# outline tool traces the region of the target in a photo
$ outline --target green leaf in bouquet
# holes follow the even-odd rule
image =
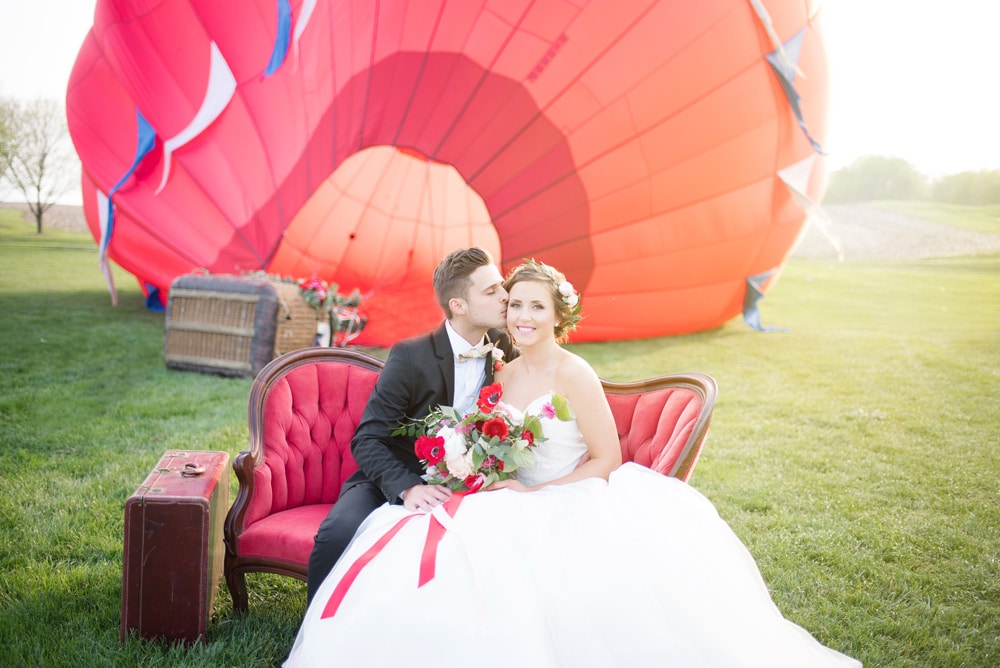
[[[456,408],[449,406],[439,406],[438,409],[441,414],[452,421],[452,426],[457,425],[463,422],[463,418]]]
[[[508,459],[510,464],[513,471],[534,464],[534,454],[529,450],[510,450],[505,460],[505,469],[508,469]]]
[[[510,454],[512,451],[512,449],[504,448],[497,448],[492,451],[488,454],[491,454],[504,463],[505,467],[513,462],[510,458]]]
[[[512,457],[510,451],[502,457],[497,457],[503,462],[503,474],[505,478],[509,477],[519,468],[514,458]]]
[[[408,424],[402,424],[391,432],[391,436],[418,436],[423,434],[423,427],[422,423],[410,423]]]
[[[504,479],[502,475],[494,472],[489,473],[485,474],[485,481],[482,487],[484,488],[502,479]]]
[[[527,430],[531,432],[536,442],[540,442],[544,440],[544,436],[540,419],[534,415],[526,415],[523,421],[522,431]],[[566,410],[568,411],[568,406]]]
[[[559,394],[552,393],[552,397],[551,402],[556,414],[556,417],[561,421],[568,421],[572,420],[572,415],[566,398]]]
[[[472,453],[472,457],[473,469],[476,471],[480,470],[484,460],[486,459],[486,452],[482,449],[478,447],[474,447]]]

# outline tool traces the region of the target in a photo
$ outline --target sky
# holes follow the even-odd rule
[[[1000,24],[1000,3],[996,0],[950,0],[946,3],[923,0],[825,0],[821,16],[828,54],[830,99],[826,148],[831,169],[847,166],[859,157],[872,154],[904,158],[929,177],[971,170],[1000,168],[1000,45],[994,34]],[[0,95],[26,99],[42,97],[62,99],[77,52],[93,20],[95,0],[0,0]]]

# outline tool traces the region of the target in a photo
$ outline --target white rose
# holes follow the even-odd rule
[[[513,416],[506,406],[503,404],[498,404],[494,409],[493,414],[495,417],[499,417],[506,418],[508,423],[513,422]]]
[[[445,462],[449,472],[457,478],[463,479],[473,474],[473,463],[471,449],[468,452],[458,456],[452,457],[446,457]]]
[[[465,454],[467,447],[463,436],[459,434],[451,427],[443,427],[438,431],[437,435],[444,439],[445,458],[457,457]]]
[[[564,281],[557,287],[561,295],[568,297],[574,294],[574,287],[570,281]]]
[[[570,295],[566,296],[565,301],[570,307],[575,307],[578,302],[578,297],[575,293]]]

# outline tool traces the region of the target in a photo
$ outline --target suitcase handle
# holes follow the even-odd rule
[[[204,466],[193,462],[187,462],[180,474],[185,477],[193,477],[204,474],[205,470],[206,470]]]

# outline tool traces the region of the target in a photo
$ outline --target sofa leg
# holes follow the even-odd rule
[[[240,571],[227,571],[225,575],[226,583],[231,595],[234,611],[242,613],[248,611],[248,596],[246,588],[245,574]]]

